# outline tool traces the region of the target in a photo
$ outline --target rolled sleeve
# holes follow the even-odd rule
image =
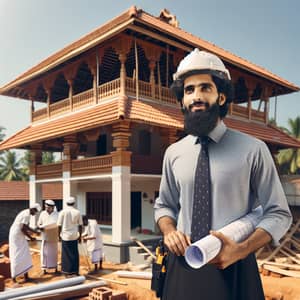
[[[178,216],[179,206],[179,193],[172,169],[171,156],[170,146],[166,152],[164,158],[162,171],[162,175],[159,192],[159,196],[156,200],[154,206],[154,216],[156,223],[162,217],[166,216],[170,217],[176,221]]]
[[[262,142],[260,143],[254,163],[252,182],[252,187],[254,190],[259,201],[263,208],[263,217],[256,227],[261,228],[268,232],[272,237],[272,242],[274,245],[278,245],[281,238],[288,230],[292,222],[292,217],[277,171],[271,155],[266,145]]]

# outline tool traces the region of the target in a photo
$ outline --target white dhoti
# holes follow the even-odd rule
[[[44,270],[45,269],[57,268],[57,264],[58,248],[58,244],[55,240],[55,242],[47,241],[43,240],[41,246],[41,266]]]
[[[10,262],[11,274],[12,278],[14,278],[25,273],[31,268],[32,268],[32,258],[30,252],[28,243],[23,233],[22,233],[18,230],[11,228],[10,232],[9,233],[9,250]]]
[[[44,228],[43,234],[42,236],[43,238],[41,246],[41,266],[44,270],[45,269],[57,268],[58,246],[58,228],[57,226],[54,222],[53,224],[45,225]]]
[[[102,249],[96,249],[90,252],[91,261],[94,265],[95,264],[99,263],[102,259],[103,253],[102,254]]]

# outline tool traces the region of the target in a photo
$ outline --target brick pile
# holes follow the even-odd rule
[[[2,254],[0,258],[0,275],[2,275],[4,279],[9,278],[11,277],[10,270],[10,261],[8,257],[9,256],[8,245],[9,244],[3,244],[0,248],[0,253]]]
[[[89,300],[127,300],[127,296],[125,292],[121,291],[113,290],[111,288],[105,287],[100,287],[98,288],[94,288],[89,294]]]

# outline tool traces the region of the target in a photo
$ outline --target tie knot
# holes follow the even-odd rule
[[[198,137],[198,142],[203,146],[207,146],[209,144],[210,140],[211,139],[207,136],[203,136],[205,137]]]

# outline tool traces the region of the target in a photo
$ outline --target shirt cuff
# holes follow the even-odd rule
[[[168,208],[161,208],[157,210],[155,210],[154,214],[155,222],[157,223],[160,218],[166,216],[167,216],[175,220],[176,223],[176,217],[172,210]]]

